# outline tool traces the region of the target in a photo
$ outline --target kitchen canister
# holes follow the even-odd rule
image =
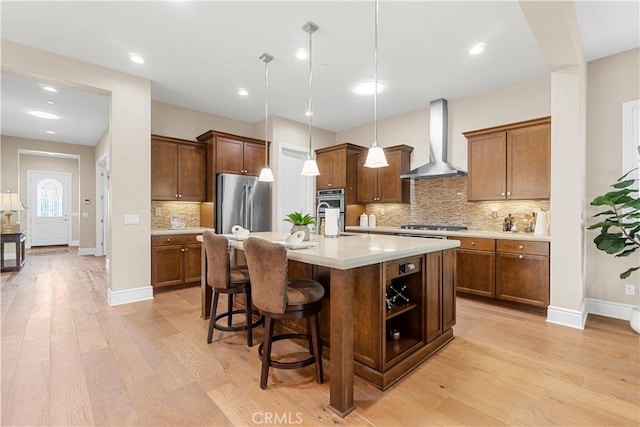
[[[375,228],[376,226],[376,217],[374,214],[370,214],[368,217],[368,226],[371,228]]]
[[[360,227],[368,227],[369,225],[369,216],[365,213],[363,212],[360,216]]]

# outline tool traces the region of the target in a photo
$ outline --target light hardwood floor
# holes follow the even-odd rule
[[[103,259],[90,256],[79,257],[74,249],[32,251],[22,272],[1,274],[2,358],[1,401],[2,425],[333,425],[639,425],[639,336],[629,329],[629,323],[590,315],[584,332],[546,323],[543,316],[510,310],[459,298],[454,341],[385,393],[356,378],[355,385],[355,411],[342,420],[327,409],[329,384],[315,384],[312,366],[301,370],[271,370],[268,390],[260,390],[257,345],[247,349],[244,333],[215,333],[212,345],[206,343],[207,322],[199,318],[200,290],[195,287],[159,294],[154,300],[110,308],[106,301],[106,279]],[[258,328],[254,339],[260,343],[263,328]]]

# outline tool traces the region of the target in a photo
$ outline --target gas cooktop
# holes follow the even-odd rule
[[[450,231],[463,231],[468,230],[466,226],[441,225],[420,224],[418,225],[411,224],[407,225],[401,225],[400,227],[401,229],[422,230]]]

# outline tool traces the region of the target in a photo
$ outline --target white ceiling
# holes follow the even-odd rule
[[[258,58],[264,51],[276,57],[269,65],[269,114],[305,123],[308,100],[308,62],[295,59],[295,49],[308,47],[308,34],[300,28],[310,20],[321,27],[313,36],[314,87],[314,126],[337,132],[373,121],[373,97],[357,97],[349,91],[353,84],[373,77],[374,1],[257,1],[197,2],[191,1],[135,2],[2,2],[2,38],[150,79],[152,83],[152,99],[252,123],[264,119],[264,65]],[[550,72],[516,1],[413,1],[381,1],[379,7],[379,79],[387,84],[387,90],[379,96],[379,119],[426,107],[432,98],[454,99]],[[42,81],[2,74],[2,134],[39,139],[94,145],[108,124],[108,97],[58,84],[55,106],[45,104],[52,97],[38,86]],[[640,46],[640,9],[638,1],[578,1],[576,7],[587,61]],[[62,118],[56,121],[32,120],[23,111],[35,107],[58,113]],[[476,41],[488,44],[483,54],[472,58],[466,52]],[[138,66],[128,59],[129,52],[139,53],[147,62]],[[57,125],[57,135],[46,135],[43,130]],[[249,90],[247,98],[236,95],[240,86]]]

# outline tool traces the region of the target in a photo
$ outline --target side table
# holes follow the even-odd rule
[[[0,235],[0,268],[1,272],[16,271],[20,271],[25,261],[25,245],[26,237],[23,232],[2,232]],[[7,260],[5,257],[6,253],[5,249],[8,244],[15,244],[15,259]]]

